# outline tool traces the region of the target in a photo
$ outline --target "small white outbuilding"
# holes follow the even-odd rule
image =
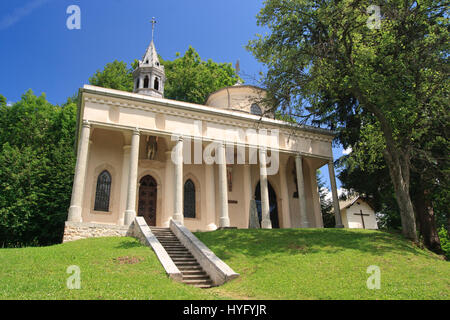
[[[355,197],[344,201],[340,201],[339,204],[343,223],[345,228],[373,229],[378,229],[377,220],[376,222],[375,212],[369,204],[360,196]]]

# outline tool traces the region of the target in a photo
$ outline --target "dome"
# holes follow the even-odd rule
[[[211,107],[233,111],[237,111],[250,114],[261,116],[265,113],[265,107],[261,104],[261,100],[266,97],[266,90],[252,85],[236,85],[223,88],[209,95],[205,104]]]

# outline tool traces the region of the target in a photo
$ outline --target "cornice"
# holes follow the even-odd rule
[[[231,126],[244,129],[256,129],[277,130],[287,137],[301,138],[332,143],[334,132],[324,129],[305,126],[298,127],[286,122],[277,120],[267,119],[252,115],[235,114],[238,112],[232,112],[211,107],[203,106],[166,99],[162,99],[125,92],[121,94],[122,92],[117,90],[105,89],[112,92],[106,92],[99,90],[92,90],[99,87],[89,86],[79,90],[83,93],[83,101],[124,108],[135,109],[190,119],[204,121],[217,124]]]

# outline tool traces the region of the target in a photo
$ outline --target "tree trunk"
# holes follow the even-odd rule
[[[386,148],[384,151],[384,157],[386,161],[394,188],[396,196],[396,200],[399,207],[402,226],[402,232],[405,237],[415,242],[418,241],[415,218],[414,211],[409,191],[410,175],[410,145],[404,145],[394,139],[393,129],[391,123],[377,106],[369,102],[359,88],[354,88],[357,99],[372,112],[378,120],[380,124],[382,133],[386,143]]]
[[[402,232],[405,237],[415,242],[418,241],[414,211],[410,196],[409,187],[409,180],[406,175],[406,173],[401,173],[408,167],[405,165],[400,165],[399,155],[394,151],[392,155],[392,147],[390,154],[388,150],[385,150],[385,157],[389,170],[396,196],[396,199],[400,212],[402,227]]]
[[[419,189],[418,193],[414,198],[414,205],[416,210],[417,218],[419,222],[419,227],[420,233],[423,239],[424,245],[430,250],[438,254],[442,254],[442,251],[438,234],[433,207],[426,191]]]

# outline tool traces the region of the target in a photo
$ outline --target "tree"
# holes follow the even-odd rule
[[[175,54],[177,58],[172,61],[166,60],[161,62],[165,67],[166,76],[165,97],[171,99],[200,104],[204,104],[208,95],[224,87],[231,86],[237,83],[240,79],[235,70],[230,63],[218,63],[214,62],[210,59],[207,61],[203,61],[195,50],[191,45],[182,57],[179,53]]]
[[[134,88],[132,70],[128,68],[127,64],[124,62],[115,60],[111,63],[107,63],[102,71],[98,70],[93,76],[89,78],[89,83],[92,85],[119,90],[125,91],[132,92]]]
[[[364,129],[373,134],[367,142],[376,149],[380,147],[389,172],[401,218],[402,230],[404,236],[414,241],[418,240],[413,206],[410,193],[411,161],[415,141],[420,140],[434,120],[445,115],[446,105],[445,98],[448,94],[448,24],[445,16],[446,4],[438,0],[414,1],[385,0],[381,2],[383,14],[380,18],[381,28],[372,28],[367,10],[372,3],[368,1],[346,0],[342,1],[284,0],[268,0],[258,16],[258,24],[269,27],[272,34],[250,41],[248,47],[259,60],[269,66],[265,82],[274,105],[285,111],[317,124],[326,124],[333,129],[354,130],[354,122],[364,125]]]
[[[316,174],[317,184],[318,186],[320,203],[322,216],[323,220],[323,224],[325,228],[333,228],[335,225],[335,217],[333,212],[333,207],[331,199],[327,199],[327,196],[329,192],[327,188],[325,187],[325,183],[320,175],[320,170],[318,170]]]
[[[62,107],[51,105],[46,99],[44,95],[37,97],[30,90],[23,95],[21,100],[11,106],[1,104],[0,109],[0,246],[46,245],[61,242],[68,208],[70,203],[71,192],[75,162],[74,146],[76,122],[76,105],[70,102]]]
[[[159,57],[161,64],[165,66],[166,79],[164,97],[170,99],[200,104],[204,104],[209,94],[224,87],[233,85],[240,79],[235,70],[230,63],[217,63],[211,60],[203,61],[193,47],[189,48],[182,57],[178,52],[174,61],[168,60],[164,60]],[[97,71],[89,80],[92,85],[132,92],[133,90],[133,79],[132,72],[138,66],[135,60],[130,69],[125,62],[115,61],[111,63],[108,63],[102,71]]]

